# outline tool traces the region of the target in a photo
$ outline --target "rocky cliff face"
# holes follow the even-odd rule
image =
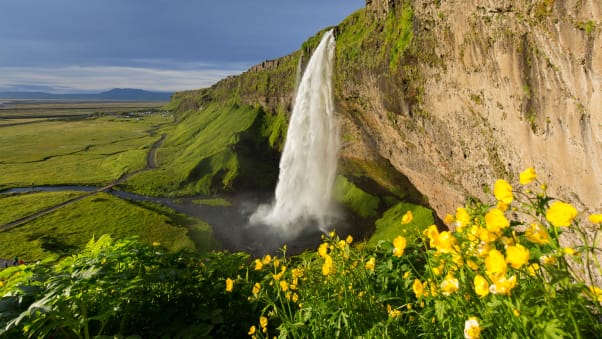
[[[399,87],[402,76],[394,72],[384,85],[377,73],[363,80],[358,94],[369,102],[361,117],[371,128],[365,130],[374,142],[375,151],[384,156],[423,193],[440,216],[451,211],[468,196],[485,197],[482,187],[501,177],[510,179],[523,168],[534,166],[542,179],[550,184],[551,193],[585,207],[599,210],[602,206],[602,4],[596,0],[572,1],[537,0],[533,1],[417,1],[412,2],[414,17],[414,45],[421,49],[432,49],[432,54],[422,59],[420,53],[401,57],[415,65],[420,96],[415,102],[395,106],[387,103],[391,87]],[[400,11],[389,1],[373,1],[367,5],[370,12],[382,15],[382,10],[369,8],[377,3],[381,9],[386,3],[392,11]]]
[[[598,0],[474,0],[470,1],[398,0],[368,0],[365,9],[358,11],[336,27],[337,41],[336,99],[341,122],[344,147],[341,152],[342,170],[357,182],[370,182],[388,190],[416,188],[441,217],[452,211],[470,196],[489,201],[488,187],[499,177],[517,182],[516,174],[526,167],[535,166],[541,180],[548,182],[552,194],[593,210],[602,210],[602,3]],[[301,50],[283,58],[263,63],[237,77],[228,78],[207,90],[178,94],[185,108],[202,106],[203,100],[221,100],[234,96],[243,103],[260,105],[277,116],[290,111],[298,72],[317,43],[319,34],[306,42]]]

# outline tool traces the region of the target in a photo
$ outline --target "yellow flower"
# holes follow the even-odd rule
[[[505,247],[512,246],[514,246],[516,244],[515,239],[510,237],[502,236],[501,240]]]
[[[598,224],[602,223],[602,214],[591,214],[589,217],[589,221],[594,224]]]
[[[293,268],[292,271],[292,277],[293,279],[297,279],[303,277],[304,273],[303,269],[301,268]]]
[[[403,277],[404,279],[408,279],[410,276],[411,272],[409,271],[408,271],[404,273]]]
[[[281,280],[283,281],[279,281],[281,282],[279,283],[282,290],[282,291],[286,292],[289,288],[289,284],[284,280]]]
[[[336,234],[335,231],[331,231],[329,234],[330,238],[334,238]]]
[[[487,280],[482,276],[481,275],[477,275],[474,279],[474,289],[476,294],[480,297],[484,297],[489,294],[489,284]]]
[[[365,268],[370,271],[374,271],[375,265],[375,259],[376,258],[372,257],[365,263]]]
[[[347,244],[351,244],[353,241],[353,237],[350,235],[347,236],[345,242],[346,240]]]
[[[340,240],[338,243],[338,245],[339,249],[344,250],[347,246],[347,242],[344,240]]]
[[[498,201],[496,205],[496,208],[503,212],[507,211],[509,207],[510,206],[502,201]]]
[[[520,173],[519,180],[522,185],[525,185],[530,183],[534,180],[535,180],[537,176],[535,171],[534,168],[530,167],[524,171]]]
[[[513,268],[518,269],[528,262],[529,258],[529,250],[520,244],[515,245],[517,246],[508,246],[506,250],[506,262],[510,264]]]
[[[543,255],[539,258],[541,264],[546,265],[555,265],[557,262],[556,257],[553,256]]]
[[[555,201],[546,212],[546,219],[553,225],[557,227],[561,227],[562,226],[567,227],[571,224],[573,219],[577,216],[577,211],[572,205],[558,201]]]
[[[256,327],[254,325],[252,326],[251,326],[249,330],[248,335],[254,335],[256,331]]]
[[[415,279],[412,286],[412,289],[416,296],[416,298],[420,298],[422,296],[424,291],[424,285],[419,281],[421,280]]]
[[[550,242],[550,237],[545,227],[540,224],[536,223],[531,223],[529,227],[526,229],[525,234],[526,238],[530,241],[537,244],[546,244]]]
[[[263,268],[263,264],[261,260],[259,259],[255,259],[255,270],[261,270]]]
[[[153,247],[157,247],[161,245],[159,244],[161,243],[154,241],[152,244]]]
[[[470,222],[470,216],[465,208],[461,207],[460,207],[456,209],[456,221],[458,225],[456,225],[460,228],[461,228],[469,224]]]
[[[227,278],[226,281],[226,292],[232,292],[233,288],[234,281],[230,278]]]
[[[299,296],[298,297],[297,293],[293,293],[292,297],[292,301],[295,303],[297,303]]]
[[[444,231],[439,234],[439,235],[436,240],[435,245],[438,251],[444,253],[450,253],[452,249],[453,245],[455,245],[456,241],[456,239],[453,235],[453,234],[448,231]]]
[[[573,248],[569,247],[564,247],[563,249],[563,253],[567,255],[571,255],[569,256],[575,255],[576,251]]]
[[[602,303],[602,289],[599,288],[595,286],[588,286],[588,288],[596,301],[600,303]]]
[[[506,181],[502,179],[498,179],[494,184],[494,194],[497,200],[504,202],[506,204],[510,204],[513,200],[512,186]]]
[[[413,215],[411,210],[408,210],[403,216],[401,222],[402,225],[409,224],[413,219]]]
[[[392,309],[391,305],[387,304],[387,311],[390,318],[395,318],[400,316],[401,315],[401,311],[396,309]]]
[[[473,260],[467,260],[467,262],[466,263],[469,268],[474,271],[478,270],[479,267],[478,266]]]
[[[495,249],[489,251],[487,258],[485,259],[486,271],[487,275],[489,276],[491,280],[496,280],[497,277],[505,275],[507,268],[506,264],[505,259],[502,253]]]
[[[435,247],[435,245],[436,241],[439,236],[439,232],[436,225],[431,225],[425,230],[423,232],[424,235],[429,238],[429,246],[431,247]]]
[[[448,225],[449,225],[454,221],[454,217],[450,214],[447,214],[444,219],[444,223]]]
[[[498,234],[481,227],[477,229],[479,240],[484,243],[489,243],[493,242],[498,238]]]
[[[267,317],[263,316],[260,316],[260,325],[262,329],[265,329],[266,328],[268,324],[268,320]]]
[[[262,264],[266,265],[270,263],[272,259],[270,255],[268,254],[264,256],[262,260]]]
[[[488,231],[498,234],[502,231],[501,230],[506,228],[509,226],[509,222],[504,215],[502,211],[496,208],[492,208],[485,216],[485,221]]]
[[[527,267],[527,271],[530,276],[534,277],[537,275],[537,271],[538,273],[540,267],[539,264],[535,263],[533,263]]]
[[[393,249],[393,255],[396,257],[400,257],[403,255],[407,242],[405,238],[401,236],[397,236],[393,241],[394,248]]]
[[[322,273],[324,276],[328,276],[333,270],[333,263],[332,258],[330,255],[326,254],[324,257],[325,261],[322,267]]]
[[[517,277],[513,276],[507,279],[504,275],[495,280],[494,285],[493,283],[490,287],[490,292],[493,294],[505,295],[509,295],[511,291],[516,285],[516,278]]]
[[[478,257],[485,258],[490,254],[488,253],[492,250],[492,246],[489,243],[485,242],[481,242],[477,245],[476,250],[476,254]]]
[[[274,268],[278,268],[280,265],[280,261],[276,256],[273,261],[273,264]]]
[[[325,257],[327,254],[329,245],[327,244],[329,243],[321,243],[318,249],[318,253],[320,257]]]
[[[259,284],[258,282],[254,284],[252,291],[253,294],[256,295],[260,292],[261,288],[260,282]]]
[[[451,275],[448,275],[442,282],[440,288],[441,288],[441,292],[443,295],[448,296],[457,291],[459,287],[459,283],[458,280]]]
[[[444,267],[444,262],[442,261],[440,261],[439,266],[435,267],[432,267],[432,269],[433,273],[437,276],[439,276],[443,273]]]
[[[465,322],[464,335],[465,339],[476,339],[480,338],[480,326],[478,320],[474,317],[469,317]]]

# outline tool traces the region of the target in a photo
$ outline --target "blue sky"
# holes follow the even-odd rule
[[[228,75],[239,73],[264,60],[286,55],[298,49],[303,41],[321,29],[336,24],[365,4],[365,0],[111,0],[0,0],[0,91],[13,90],[37,90],[63,92],[104,90],[116,87],[131,87],[151,90],[172,91],[205,87]]]

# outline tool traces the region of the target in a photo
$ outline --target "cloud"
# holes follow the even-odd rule
[[[230,68],[168,69],[110,66],[76,66],[49,68],[43,67],[0,67],[0,90],[14,90],[20,88],[54,88],[56,92],[75,92],[86,91],[90,92],[101,91],[117,87],[124,88],[138,88],[148,90],[173,92],[183,90],[196,89],[210,86],[219,80],[228,76],[242,72],[245,68],[237,68],[241,65]]]

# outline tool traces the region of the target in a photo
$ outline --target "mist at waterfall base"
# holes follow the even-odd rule
[[[336,172],[339,139],[332,92],[333,63],[335,47],[334,35],[332,31],[327,31],[309,61],[298,87],[288,129],[285,145],[282,153],[278,183],[275,192],[274,202],[270,205],[263,205],[251,216],[250,221],[252,225],[262,224],[269,225],[284,236],[293,237],[314,224],[323,229],[340,218],[332,198],[332,193]]]
[[[332,194],[336,172],[339,143],[339,134],[334,109],[332,84],[335,43],[334,33],[330,31],[325,33],[310,59],[299,83],[295,97],[284,148],[281,156],[278,182],[273,197],[258,196],[248,197],[238,202],[240,215],[248,218],[245,226],[237,235],[231,234],[227,241],[231,245],[236,238],[247,246],[246,251],[255,252],[268,252],[278,249],[286,244],[289,251],[302,250],[313,246],[320,242],[322,233],[332,230],[343,231],[347,224],[340,209],[333,200]]]

